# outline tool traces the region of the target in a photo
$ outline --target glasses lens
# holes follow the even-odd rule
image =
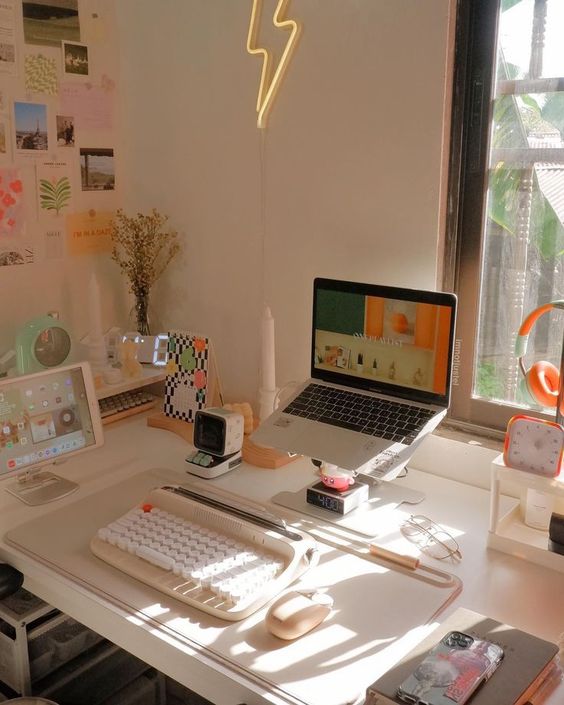
[[[443,559],[458,553],[459,547],[454,538],[425,516],[421,515],[413,515],[401,525],[401,530],[404,535],[433,557],[439,559]]]
[[[433,526],[433,522],[421,515],[415,515],[410,517],[403,523],[401,528],[403,533],[407,536],[413,536],[415,537],[432,530]]]
[[[458,550],[458,543],[447,533],[440,531],[435,533],[430,537],[424,549],[433,557],[439,559],[444,559],[455,554]]]

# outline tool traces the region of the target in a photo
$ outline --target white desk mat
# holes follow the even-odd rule
[[[284,642],[266,632],[263,623],[266,606],[242,622],[226,622],[177,601],[127,576],[91,554],[88,543],[96,531],[142,501],[149,489],[164,484],[165,473],[156,470],[145,472],[19,526],[5,534],[7,543],[109,601],[135,613],[154,627],[164,627],[163,632],[188,643],[197,650],[203,647],[230,668],[267,688],[280,690],[292,699],[313,705],[340,705],[354,701],[378,677],[387,670],[430,629],[426,624],[455,594],[452,589],[425,583],[405,574],[320,543],[321,562],[291,587],[296,588],[323,587],[334,599],[334,610],[325,621],[310,633],[292,642]]]

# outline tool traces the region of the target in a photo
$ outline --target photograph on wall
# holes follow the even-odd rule
[[[9,161],[11,157],[10,151],[10,133],[8,121],[4,116],[0,116],[0,162],[5,162]]]
[[[73,116],[63,115],[57,115],[56,118],[57,144],[58,147],[74,147],[75,143],[74,126],[75,121]]]
[[[45,57],[40,54],[26,54],[24,62],[25,87],[27,91],[41,93],[49,95],[56,95],[58,91],[57,68],[55,59]]]
[[[63,40],[80,42],[80,31],[78,7],[78,0],[35,0],[28,2],[24,0],[22,4],[23,12],[24,41],[29,44],[36,44],[50,46],[59,46]]]
[[[15,236],[20,234],[24,228],[24,188],[19,169],[9,168],[1,168],[0,173],[0,243],[2,240],[3,236]]]
[[[39,213],[51,218],[55,218],[68,211],[71,206],[72,200],[72,193],[69,167],[65,161],[59,160],[55,161],[48,161],[37,164],[36,170],[37,184],[37,190],[39,202]]]
[[[80,148],[80,155],[81,181],[83,191],[115,190],[114,152],[113,149],[109,148]]]
[[[16,50],[15,27],[15,20],[14,3],[9,0],[4,0],[0,5],[0,73],[16,76]]]
[[[0,240],[0,267],[3,267],[17,265],[32,264],[34,261],[34,251],[31,246],[12,248]]]
[[[68,42],[62,42],[63,56],[63,69],[65,74],[70,75],[88,76],[89,72],[88,61],[88,50],[87,45]]]
[[[14,129],[16,150],[21,153],[24,152],[48,151],[47,119],[47,106],[43,104],[20,102],[15,101],[14,104]]]
[[[391,299],[386,299],[384,306],[383,331],[383,336],[392,340],[408,344],[414,344],[415,340],[415,327],[417,304],[414,302],[410,302]]]

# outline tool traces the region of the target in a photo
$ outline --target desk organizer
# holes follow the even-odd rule
[[[564,504],[564,478],[562,474],[556,478],[546,478],[508,467],[504,463],[502,454],[492,461],[491,473],[490,522],[488,541],[488,546],[497,550],[564,573],[564,556],[548,550],[548,531],[544,531],[527,526],[522,519],[520,503],[518,500],[509,512],[500,517],[500,498],[502,486],[511,486],[521,491],[531,488],[549,494],[555,495],[555,511],[563,514]]]

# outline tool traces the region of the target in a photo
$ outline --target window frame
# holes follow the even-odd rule
[[[492,121],[499,12],[499,2],[488,0],[458,0],[454,62],[450,153],[449,162],[443,288],[457,293],[459,299],[452,380],[452,394],[448,420],[451,425],[500,438],[512,415],[524,412],[524,408],[504,403],[473,398],[474,367],[476,352],[481,280],[481,271],[487,190],[488,160],[491,133],[490,126]],[[552,417],[535,409],[534,414],[548,419]]]

